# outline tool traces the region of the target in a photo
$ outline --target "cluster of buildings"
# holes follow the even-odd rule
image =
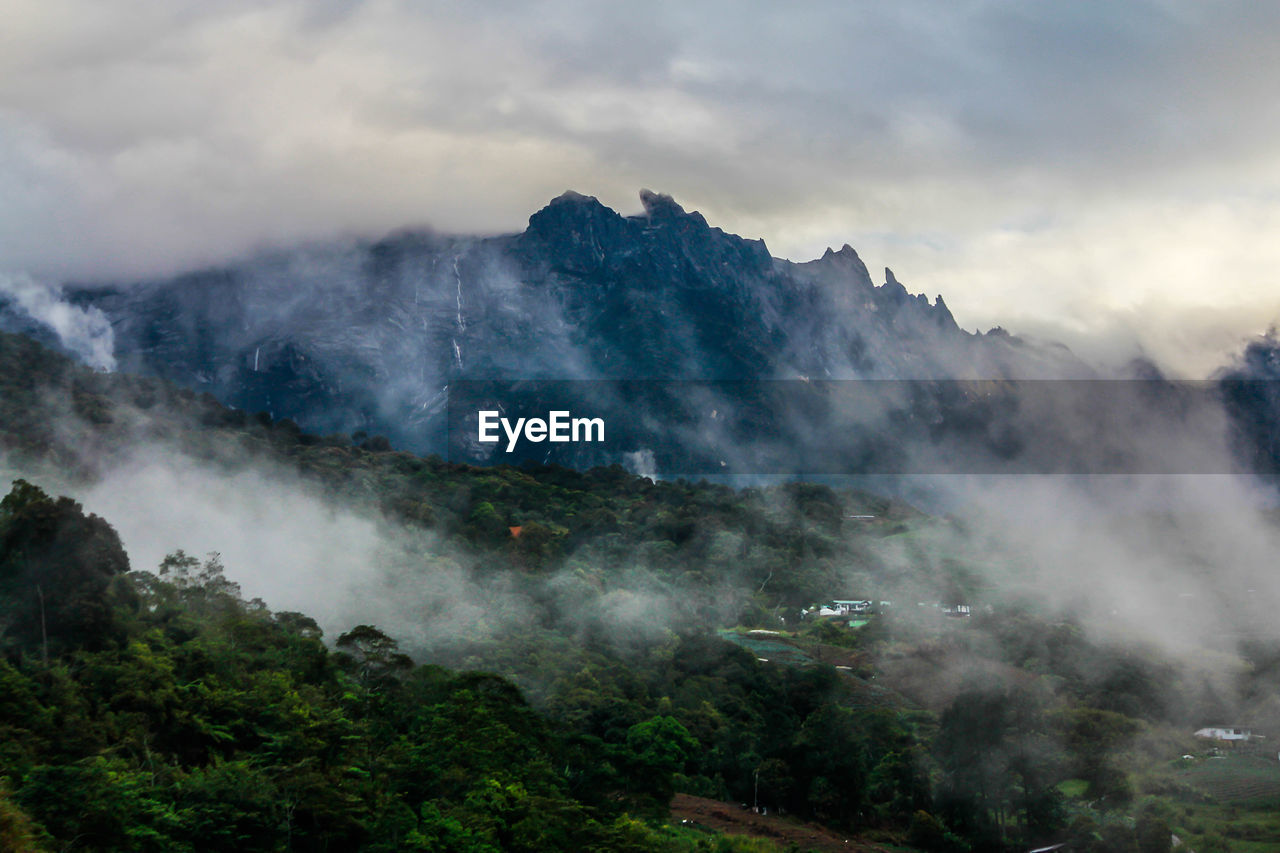
[[[833,600],[821,605],[815,604],[801,612],[803,617],[849,617],[856,618],[884,612],[893,607],[893,602],[886,600],[865,600]],[[956,617],[969,617],[972,612],[972,607],[966,604],[956,604],[943,606],[940,602],[917,602],[917,607],[938,609],[944,615]]]
[[[876,602],[869,600],[833,600],[827,603],[810,608],[804,612],[806,616],[815,615],[819,617],[834,616],[852,616],[867,615],[877,612]],[[892,606],[892,602],[881,601],[878,606],[882,609]]]

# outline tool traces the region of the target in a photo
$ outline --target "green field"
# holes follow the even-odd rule
[[[1232,853],[1266,853],[1280,849],[1280,762],[1255,755],[1229,755],[1198,760],[1176,772],[1175,778],[1191,790],[1206,796],[1206,800],[1195,801],[1184,796],[1169,817],[1175,832],[1195,846],[1198,837],[1209,834],[1226,841]]]
[[[1078,799],[1083,797],[1088,787],[1088,783],[1084,780],[1080,779],[1065,779],[1057,785],[1058,791],[1065,797],[1072,799]]]
[[[751,634],[730,630],[721,630],[717,632],[722,638],[746,649],[760,659],[771,662],[794,665],[801,665],[812,663],[812,659],[793,644],[784,638],[758,634]]]
[[[1242,806],[1256,806],[1270,804],[1280,804],[1280,761],[1254,756],[1227,755],[1222,757],[1203,760],[1177,774],[1178,778],[1194,788],[1207,794],[1220,803]]]

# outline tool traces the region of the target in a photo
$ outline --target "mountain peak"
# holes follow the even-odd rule
[[[670,195],[641,189],[640,198],[644,211],[642,217],[652,223],[677,223],[685,227],[691,223],[699,229],[719,231],[719,229],[712,229],[702,214],[696,211],[687,211]]]
[[[834,250],[828,246],[822,256],[821,260],[828,260],[834,258],[846,260],[861,260],[855,251],[847,242],[838,250]]]
[[[567,227],[571,229],[585,227],[589,222],[617,219],[621,218],[616,212],[602,204],[596,197],[582,194],[572,190],[566,190],[529,218],[530,230],[542,232]]]
[[[624,227],[624,220],[617,212],[602,204],[598,199],[569,190],[554,199],[543,208],[531,216],[524,237],[545,246],[545,256],[558,269],[580,274],[588,274],[598,270],[603,261],[606,246],[625,239],[621,233]]]
[[[838,251],[827,247],[823,255],[818,259],[809,263],[836,270],[840,275],[851,275],[861,285],[867,287],[873,287],[869,272],[857,252],[846,242]]]
[[[958,325],[954,319],[954,317],[945,303],[941,294],[936,295],[933,307],[933,314],[939,326],[946,328],[958,328]]]
[[[850,245],[846,243],[838,250],[827,247],[819,260],[822,262],[834,262],[845,265],[851,265],[865,270],[865,266],[857,253]]]
[[[561,194],[553,199],[548,203],[547,207],[562,205],[590,205],[594,204],[599,205],[600,203],[596,197],[582,194],[571,189],[567,189]]]
[[[684,209],[670,194],[659,193],[646,189],[641,189],[639,195],[645,214],[651,218],[663,215],[687,215]]]

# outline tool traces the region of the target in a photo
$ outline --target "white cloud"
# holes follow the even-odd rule
[[[530,213],[564,189],[575,188],[630,213],[641,185],[667,191],[726,229],[765,238],[775,253],[803,259],[848,241],[922,291],[943,292],[964,325],[1119,329],[1144,305],[1159,304],[1165,316],[1199,311],[1209,288],[1230,288],[1209,324],[1240,338],[1275,320],[1274,223],[1280,211],[1279,105],[1266,87],[1280,64],[1280,11],[1248,3],[1203,4],[1170,0],[1099,5],[999,2],[828,3],[796,11],[762,3],[611,7],[565,0],[473,10],[377,0],[361,3],[175,3],[141,0],[108,8],[81,0],[18,0],[7,12],[0,52],[0,264],[51,279],[150,275],[213,262],[258,246],[425,223],[450,231],[517,231]],[[1147,343],[1168,333],[1157,325],[1128,335]]]
[[[11,275],[0,272],[0,296],[7,297],[26,315],[53,331],[64,346],[77,355],[89,366],[99,370],[110,371],[115,369],[114,344],[114,333],[109,321],[99,308],[83,308],[65,301],[60,287],[37,281],[26,274]]]

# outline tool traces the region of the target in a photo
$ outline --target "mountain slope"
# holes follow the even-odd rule
[[[213,394],[231,406],[292,418],[313,431],[367,431],[387,434],[397,446],[419,451],[441,450],[444,388],[457,378],[650,379],[1030,377],[1087,376],[1088,371],[1063,349],[1034,346],[1002,334],[975,335],[960,330],[942,300],[910,295],[890,272],[877,288],[857,254],[847,246],[804,265],[771,257],[763,242],[724,233],[663,195],[643,192],[644,213],[627,218],[576,192],[564,194],[533,215],[521,234],[481,238],[407,232],[372,243],[329,244],[276,253],[163,281],[74,288],[67,295],[81,307],[101,310],[112,324],[120,369],[155,375]]]

